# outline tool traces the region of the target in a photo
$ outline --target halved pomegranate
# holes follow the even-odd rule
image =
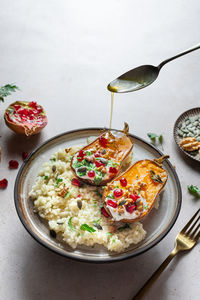
[[[40,132],[47,124],[48,123],[46,114],[44,110],[41,105],[38,105],[37,102],[20,101],[16,101],[8,106],[8,107],[5,111],[4,116],[5,122],[8,127],[15,132],[20,134],[24,134],[28,136],[34,135]]]

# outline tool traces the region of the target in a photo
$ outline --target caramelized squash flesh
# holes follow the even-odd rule
[[[120,131],[106,131],[100,136],[91,143],[84,147],[73,156],[71,162],[71,168],[75,175],[81,180],[89,184],[98,186],[105,185],[118,175],[123,162],[132,150],[133,146],[132,140],[128,137],[126,132]]]
[[[161,164],[155,161],[145,159],[137,162],[133,165],[125,172],[110,182],[104,190],[103,197],[104,207],[110,216],[116,221],[120,221],[129,223],[141,220],[143,218],[150,212],[154,205],[156,199],[161,191],[165,185],[167,181],[168,176],[166,170],[162,168]]]

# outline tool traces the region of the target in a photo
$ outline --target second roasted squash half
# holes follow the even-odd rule
[[[120,221],[128,223],[134,222],[139,220],[145,217],[151,210],[154,204],[157,197],[165,185],[167,181],[168,176],[166,170],[162,168],[162,163],[164,159],[168,158],[168,156],[164,156],[159,159],[155,159],[154,161],[146,159],[145,160],[141,160],[132,165],[128,170],[110,182],[104,190],[103,196],[104,208],[111,217],[116,221]]]
[[[131,140],[127,134],[127,130],[119,131],[110,130],[105,132],[88,145],[84,147],[73,156],[71,162],[71,168],[74,173],[80,180],[89,184],[98,186],[105,185],[118,175],[123,162],[128,155],[132,151],[133,144]]]

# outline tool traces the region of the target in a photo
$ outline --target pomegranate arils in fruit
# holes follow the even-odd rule
[[[117,189],[114,190],[113,194],[115,198],[120,198],[123,194],[123,193],[122,189],[117,188]]]
[[[109,215],[105,209],[104,207],[101,208],[101,212],[107,219],[109,216]]]
[[[96,176],[94,175],[96,175],[94,170],[91,170],[87,173],[88,177],[92,178]]]
[[[81,181],[80,182],[77,178],[73,178],[71,183],[73,183],[71,184],[79,187],[81,187],[82,184]]]
[[[36,108],[37,110],[37,102],[32,101],[32,102],[29,103],[29,107]]]
[[[99,143],[102,147],[106,147],[108,143],[108,140],[102,136],[100,136],[99,139]]]
[[[114,201],[110,199],[107,200],[107,205],[113,207],[113,208],[117,208],[117,202]]]
[[[24,160],[28,157],[28,153],[26,152],[22,152],[22,159]]]
[[[4,180],[0,180],[0,189],[5,189],[7,187],[8,183],[7,179],[2,179]]]
[[[134,213],[132,212],[136,209],[136,205],[130,205],[126,206],[126,208],[127,212],[132,213]]]
[[[117,174],[118,172],[117,168],[113,167],[110,167],[109,169],[109,173]]]
[[[127,182],[126,178],[122,177],[120,180],[120,183],[122,187],[126,187],[127,186]]]
[[[9,168],[12,169],[17,169],[19,165],[19,163],[15,160],[10,160],[9,163]]]

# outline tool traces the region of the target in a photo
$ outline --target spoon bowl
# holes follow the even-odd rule
[[[108,84],[107,89],[112,92],[118,93],[122,93],[135,91],[144,88],[154,82],[158,76],[161,68],[167,63],[179,57],[191,52],[200,48],[200,44],[197,45],[182,52],[172,57],[167,59],[162,62],[156,67],[152,65],[143,65],[133,69],[123,74]]]
[[[160,70],[159,67],[156,67],[152,65],[142,65],[127,72],[123,74],[119,77],[112,81],[107,87],[109,91],[113,92],[122,93],[135,91],[143,88],[149,85],[155,81],[158,76]]]

